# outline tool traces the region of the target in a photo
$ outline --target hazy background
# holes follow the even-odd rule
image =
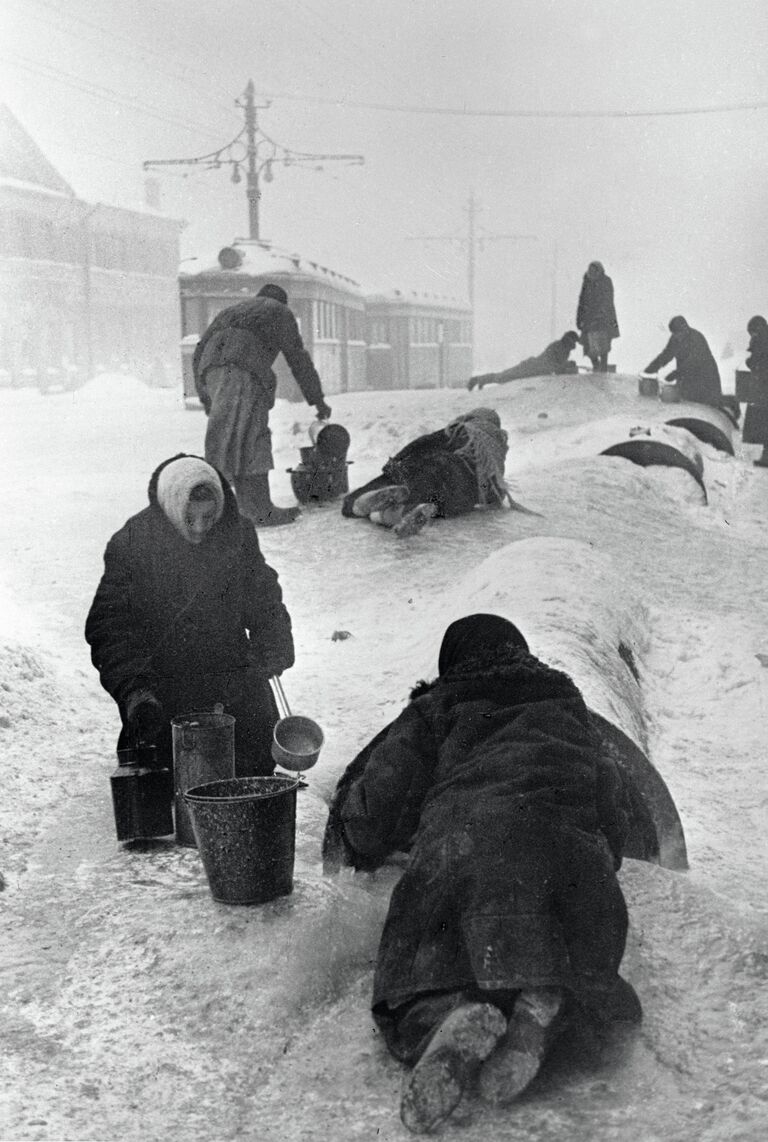
[[[395,286],[466,297],[468,200],[476,197],[478,235],[522,234],[532,239],[489,241],[476,251],[476,368],[501,367],[535,351],[572,324],[582,275],[590,259],[601,259],[613,278],[622,337],[613,354],[621,368],[640,368],[663,346],[668,318],[679,311],[707,335],[718,357],[728,340],[742,354],[750,315],[767,311],[768,205],[768,10],[764,0],[324,0],[130,0],[3,0],[0,16],[0,95],[80,197],[134,208],[144,201],[145,159],[193,157],[213,151],[238,134],[243,115],[234,103],[252,77],[260,101],[259,126],[279,144],[294,151],[363,153],[364,166],[274,167],[274,181],[262,184],[261,236],[352,276],[368,289]],[[184,219],[182,257],[203,259],[248,230],[245,182],[233,186],[229,170],[172,167],[153,174],[160,179],[163,212]],[[680,115],[636,116],[636,112],[734,106],[746,109]],[[455,242],[423,242],[424,235],[454,236]]]

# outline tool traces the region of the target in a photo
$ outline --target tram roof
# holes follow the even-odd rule
[[[404,308],[415,307],[422,309],[432,308],[438,310],[453,310],[460,314],[471,315],[472,310],[468,303],[451,296],[440,295],[424,291],[392,289],[384,292],[374,293],[365,295],[368,306],[382,305],[390,309],[399,305]]]
[[[237,238],[229,246],[223,248],[214,260],[200,259],[200,264],[193,269],[182,266],[180,276],[191,278],[206,274],[228,273],[234,276],[253,277],[282,277],[286,276],[321,281],[345,291],[362,294],[360,283],[317,262],[294,253],[290,253],[264,241]]]

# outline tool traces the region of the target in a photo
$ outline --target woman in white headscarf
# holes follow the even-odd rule
[[[252,523],[240,514],[232,490],[214,467],[198,456],[180,455],[163,462],[152,475],[148,490],[149,506],[128,520],[106,545],[104,572],[87,618],[85,633],[102,684],[118,704],[122,723],[118,747],[155,743],[159,760],[172,761],[171,718],[191,711],[210,710],[218,704],[235,717],[236,773],[242,776],[270,774],[274,767],[270,752],[272,729],[279,715],[267,680],[290,667],[295,661],[290,618],[283,603],[277,573],[264,561]]]

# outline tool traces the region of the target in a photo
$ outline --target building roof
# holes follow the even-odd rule
[[[60,194],[74,197],[74,191],[53,166],[6,105],[0,103],[0,179]]]
[[[268,276],[280,277],[286,275],[324,281],[348,292],[360,292],[360,284],[347,276],[298,254],[291,254],[265,241],[237,238],[232,244],[220,251],[216,260],[208,255],[193,259],[198,265],[181,270],[182,275],[190,277],[223,271],[234,276]]]

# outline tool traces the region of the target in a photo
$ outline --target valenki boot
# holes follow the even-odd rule
[[[283,508],[275,506],[271,500],[268,474],[252,474],[235,478],[235,487],[240,511],[252,521],[257,528],[280,526],[294,522],[300,513],[299,507]]]

